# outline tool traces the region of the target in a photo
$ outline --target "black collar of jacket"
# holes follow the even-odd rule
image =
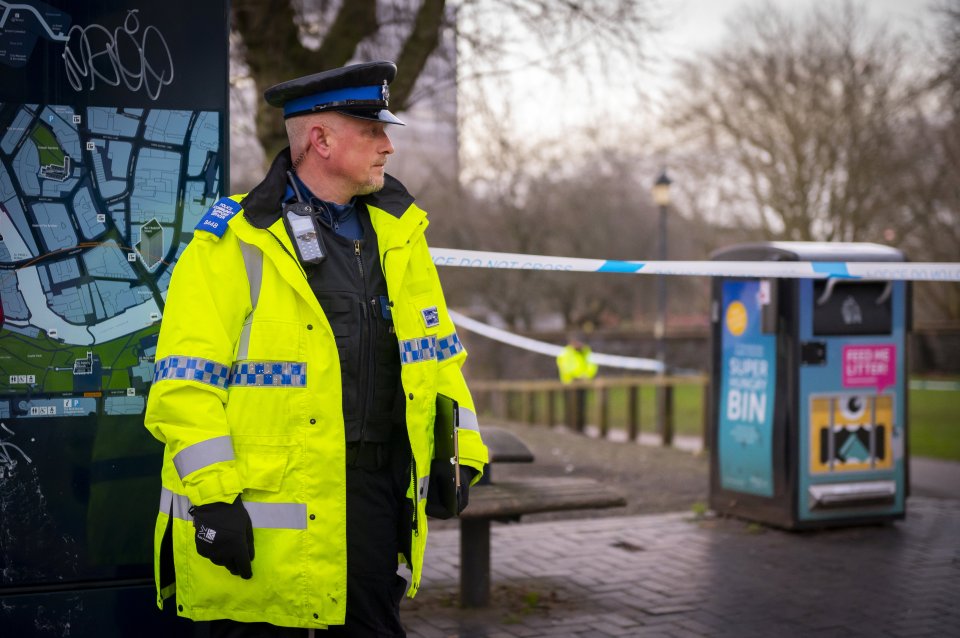
[[[240,203],[243,208],[245,217],[252,226],[262,229],[268,228],[280,218],[282,206],[288,185],[287,172],[292,169],[291,150],[287,147],[278,153],[264,179],[248,193]],[[388,174],[385,177],[384,188],[375,193],[358,198],[360,203],[369,204],[383,210],[399,219],[413,202],[414,198],[396,178]]]

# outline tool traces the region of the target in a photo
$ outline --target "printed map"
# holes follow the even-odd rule
[[[144,108],[0,102],[0,422],[24,418],[134,414],[143,413],[145,391],[152,379],[156,337],[172,268],[202,214],[219,195],[221,175],[221,116],[220,112],[150,108],[166,81],[166,70],[152,77],[144,72],[137,87],[121,65],[114,76],[143,95]],[[71,16],[38,2],[0,3],[0,67],[22,68],[44,44],[55,51],[63,46],[63,85],[110,84],[111,71],[91,54],[89,62],[66,57],[71,49],[82,52],[112,33],[117,40],[141,38],[144,51],[172,60],[161,31],[143,24],[135,10],[120,24],[71,29]],[[140,66],[159,69],[157,62]]]
[[[218,194],[219,115],[215,113],[140,109],[90,108],[81,111],[65,105],[4,105],[0,110],[0,292],[4,335],[0,343],[0,389],[14,398],[0,402],[0,418],[84,414],[102,410],[106,413],[140,413],[143,409],[142,389],[153,379],[152,350],[173,264],[192,234],[193,227]]]
[[[19,591],[129,579],[151,580],[153,535],[163,447],[142,425],[147,394],[153,378],[156,343],[172,271],[204,212],[220,197],[227,169],[224,151],[228,104],[228,6],[226,0],[96,0],[0,0],[0,628],[30,627],[17,635],[72,635],[81,618],[96,617],[93,600],[72,593],[43,599],[5,596],[11,586]]]

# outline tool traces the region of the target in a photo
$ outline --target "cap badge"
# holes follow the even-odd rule
[[[386,106],[389,100],[390,94],[389,88],[388,84],[386,80],[384,80],[381,89],[381,98],[384,102]]]

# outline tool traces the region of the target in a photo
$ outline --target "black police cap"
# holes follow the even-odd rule
[[[355,117],[393,124],[405,124],[387,109],[389,97],[389,84],[395,78],[397,69],[394,63],[387,61],[380,61],[346,66],[283,82],[268,88],[263,94],[269,105],[284,108],[284,119],[300,115],[329,111],[334,111]]]

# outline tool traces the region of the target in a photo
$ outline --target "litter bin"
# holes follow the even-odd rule
[[[710,255],[716,261],[815,261],[814,271],[831,273],[830,279],[715,278],[712,293],[712,352],[710,442],[711,455],[710,504],[714,511],[791,529],[811,528],[903,519],[907,494],[906,341],[909,325],[910,291],[907,283],[844,278],[843,261],[905,261],[902,252],[882,245],[859,243],[769,242],[731,246]]]

